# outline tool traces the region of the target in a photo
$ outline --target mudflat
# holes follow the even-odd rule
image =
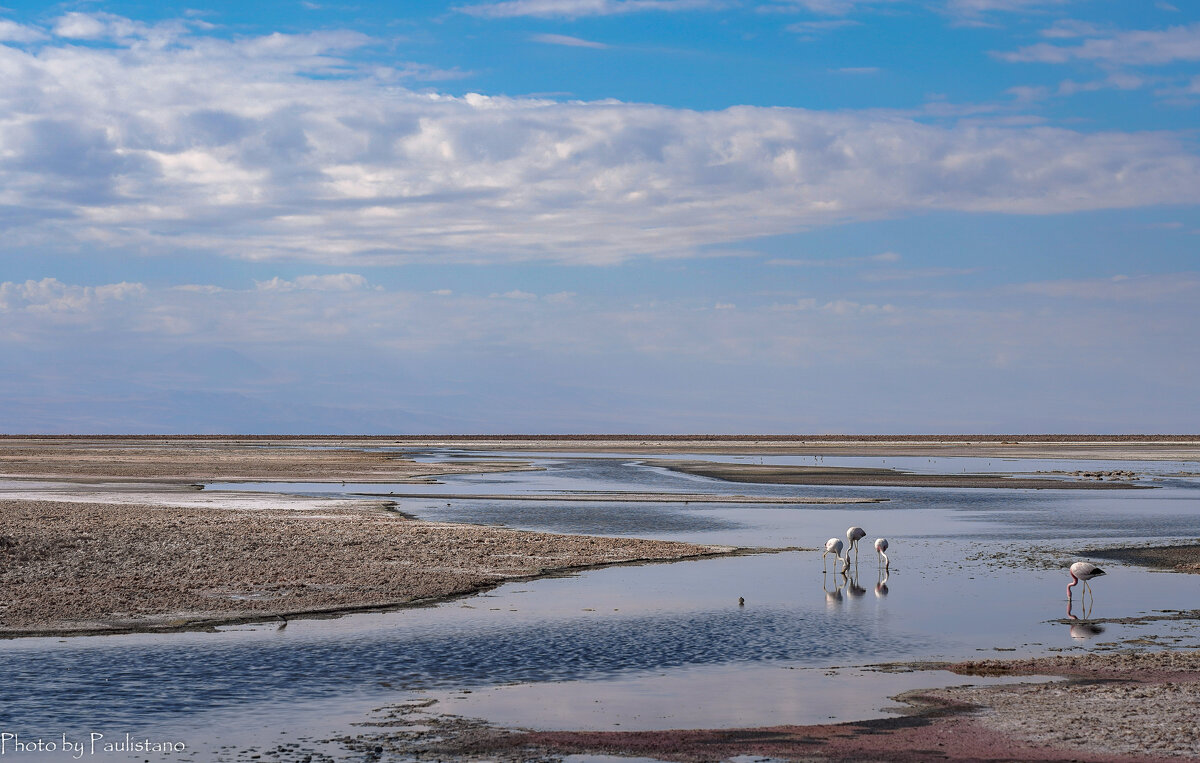
[[[1200,544],[1185,544],[1181,545],[1154,547],[1136,547],[1094,550],[1088,553],[1092,556],[1103,559],[1111,559],[1149,567],[1169,569],[1179,572],[1200,574]]]

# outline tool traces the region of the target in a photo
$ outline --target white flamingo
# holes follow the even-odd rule
[[[826,561],[826,556],[831,553],[835,556],[835,560],[841,560],[840,556],[843,546],[842,541],[835,537],[829,539],[825,545],[825,549],[822,555],[823,567],[823,572],[827,572]]]
[[[885,552],[889,546],[889,541],[885,538],[879,538],[874,541],[874,547],[877,553],[877,562],[881,563],[885,570],[889,568],[890,563]]]
[[[867,535],[861,527],[853,526],[847,529],[846,536],[849,543],[847,550],[847,557],[849,556],[849,552],[852,548],[855,553],[855,564],[858,560],[858,542]]]

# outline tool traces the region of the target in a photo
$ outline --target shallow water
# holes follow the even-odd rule
[[[636,457],[575,458],[556,454],[538,461],[546,471],[448,477],[443,485],[230,485],[234,487],[339,495],[357,492],[503,493],[600,489],[779,495],[883,496],[887,503],[856,505],[757,505],[428,499],[396,497],[399,509],[424,518],[554,531],[666,538],[727,545],[814,548],[856,523],[869,531],[852,577],[822,572],[820,553],[796,551],[665,564],[622,566],[503,586],[490,593],[424,608],[249,627],[206,633],[19,640],[0,643],[0,731],[15,729],[24,737],[136,732],[182,737],[201,759],[215,755],[221,744],[262,745],[290,735],[329,736],[382,704],[419,696],[437,697],[442,707],[521,726],[564,728],[709,727],[844,720],[878,716],[898,688],[938,684],[944,677],[921,673],[897,677],[851,669],[826,677],[827,669],[906,660],[945,660],[1111,647],[1131,638],[1157,638],[1162,645],[1200,646],[1189,622],[1161,621],[1129,626],[1103,625],[1102,633],[1054,621],[1067,616],[1065,568],[1085,547],[1200,537],[1200,481],[1164,478],[1157,490],[1075,491],[774,486],[730,483],[643,466]],[[1110,574],[1094,582],[1091,615],[1099,619],[1194,608],[1197,578],[1106,563]],[[869,542],[879,534],[890,538],[892,565],[885,585]],[[1161,475],[1180,470],[1178,463],[1111,465]],[[1095,463],[1054,461],[1047,468],[1095,470]],[[699,701],[718,685],[728,702]],[[1077,597],[1071,614],[1085,614]]]

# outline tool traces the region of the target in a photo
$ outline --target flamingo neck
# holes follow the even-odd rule
[[[1067,589],[1068,597],[1070,598],[1072,593],[1071,588],[1075,585],[1079,583],[1079,580],[1073,572],[1069,570],[1072,580],[1072,582],[1067,585]]]

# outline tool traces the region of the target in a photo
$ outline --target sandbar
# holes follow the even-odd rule
[[[645,463],[679,472],[735,482],[773,484],[943,488],[1044,489],[1135,489],[1151,487],[1128,481],[1100,481],[1021,477],[993,474],[920,474],[885,468],[772,465],[655,459]]]
[[[637,561],[665,561],[733,552],[729,547],[634,539],[545,534],[471,525],[424,522],[388,512],[380,505],[312,511],[169,507],[0,499],[0,636],[101,633],[197,629],[223,623],[360,611],[424,603],[487,589],[503,582],[574,569]]]

